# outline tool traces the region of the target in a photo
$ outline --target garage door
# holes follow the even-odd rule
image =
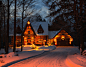
[[[69,39],[63,40],[61,40],[57,39],[57,46],[69,46]]]

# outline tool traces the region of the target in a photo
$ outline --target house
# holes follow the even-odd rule
[[[25,45],[29,45],[33,44],[38,45],[44,45],[49,44],[47,45],[54,44],[60,46],[67,46],[72,45],[73,39],[71,36],[72,35],[68,35],[70,34],[63,29],[61,29],[57,31],[49,31],[48,28],[48,23],[46,22],[33,22],[31,23],[28,21],[25,26],[23,32],[23,44]],[[21,30],[18,25],[17,29],[16,40],[16,46],[22,45],[21,44]],[[11,35],[10,33],[11,39],[11,44],[12,46],[14,42],[14,38],[13,34]]]

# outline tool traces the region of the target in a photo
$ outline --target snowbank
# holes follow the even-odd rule
[[[43,53],[44,51],[47,51],[55,49],[55,46],[48,46],[50,47],[46,46],[48,47],[44,46],[40,46],[39,49],[40,50],[31,49],[31,46],[29,45],[23,47],[23,51],[21,52],[20,53],[21,47],[17,47],[16,50],[17,51],[19,52],[15,52],[15,53],[11,51],[14,49],[10,49],[9,52],[11,52],[7,54],[1,54],[0,56],[4,56],[1,58],[0,59],[0,66],[2,66],[8,63],[22,59],[33,56]],[[4,51],[5,50],[1,50],[0,53],[2,53],[3,52],[4,53]],[[47,49],[48,50],[46,50],[46,49]]]
[[[70,55],[66,58],[65,62],[68,67],[70,66],[71,67],[85,67],[86,65],[86,56],[83,56],[79,54],[73,54],[75,55]]]

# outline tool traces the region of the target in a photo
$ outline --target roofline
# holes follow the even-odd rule
[[[23,31],[23,36],[24,34],[24,33],[26,29],[27,25],[28,26],[27,22]],[[36,35],[36,34],[31,24],[30,22],[30,24],[31,28],[33,31],[35,35]]]
[[[57,35],[59,35],[57,34],[61,32],[61,30],[65,30],[69,35],[72,35],[68,32],[66,31],[68,30],[66,30],[62,28],[60,30],[53,38]],[[72,36],[71,36],[72,38],[74,37]]]

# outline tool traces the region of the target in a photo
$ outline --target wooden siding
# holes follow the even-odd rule
[[[16,36],[16,46],[20,46],[21,44],[21,36]],[[12,36],[11,39],[11,44],[8,46],[13,47],[14,43],[14,36]]]
[[[55,45],[62,46],[67,46],[72,45],[73,39],[65,30],[61,30],[54,38]]]
[[[48,36],[36,36],[35,40],[35,44],[40,45],[45,45],[45,43],[47,43]],[[47,37],[47,38],[46,39],[46,37]]]

